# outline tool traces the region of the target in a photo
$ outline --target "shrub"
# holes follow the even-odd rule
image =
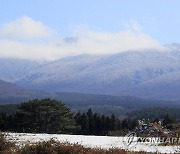
[[[108,153],[119,154],[126,154],[126,152],[125,150],[113,149],[109,150],[109,151],[101,149],[98,149],[86,148],[81,145],[75,144],[66,143],[62,143],[51,140],[51,141],[44,142],[40,142],[32,145],[27,145],[22,149],[21,150],[21,154],[55,154],[104,154]]]
[[[6,140],[6,135],[2,133],[0,133],[0,153],[3,154],[16,154],[17,152],[17,148],[14,143],[10,142]]]
[[[21,154],[148,154],[148,152],[131,152],[121,149],[112,149],[106,150],[99,148],[91,148],[83,147],[83,146],[78,144],[62,143],[52,140],[51,141],[41,142],[36,143],[32,145],[27,145],[18,153]]]

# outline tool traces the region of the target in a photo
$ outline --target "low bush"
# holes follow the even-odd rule
[[[52,140],[50,141],[44,142],[40,142],[30,145],[26,145],[22,150],[21,148],[20,154],[148,154],[148,152],[131,152],[121,149],[111,149],[107,150],[99,148],[91,148],[83,147],[83,146],[78,144],[62,143]]]
[[[39,142],[35,144],[29,145],[24,145],[26,146],[22,149],[21,150],[21,154],[103,154],[107,153],[122,154],[126,154],[126,151],[124,150],[112,149],[108,151],[107,150],[99,149],[86,148],[78,144],[62,143],[52,140],[51,141],[45,142]]]
[[[17,148],[14,143],[7,141],[6,136],[5,134],[1,133],[0,134],[0,154],[16,154],[18,149]]]

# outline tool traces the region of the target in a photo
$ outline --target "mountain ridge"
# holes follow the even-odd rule
[[[150,50],[150,49],[142,51],[128,51],[110,55],[88,55],[88,54],[76,56],[67,57],[56,60],[55,61],[47,62],[41,65],[38,65],[32,69],[30,69],[20,77],[13,82],[24,88],[36,89],[37,90],[51,92],[75,92],[79,93],[100,94],[120,96],[132,96],[156,99],[161,99],[180,100],[180,95],[177,93],[180,89],[179,82],[178,78],[180,78],[180,57],[180,45],[178,44],[165,45],[166,49],[163,53],[163,51]],[[0,77],[3,76],[0,67]]]

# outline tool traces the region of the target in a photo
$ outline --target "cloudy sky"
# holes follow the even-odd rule
[[[180,0],[96,0],[80,0],[76,1],[72,0],[28,0],[24,1],[18,0],[3,0],[0,5],[0,57],[11,57],[33,59],[51,60],[60,58],[65,56],[69,56],[81,54],[111,54],[128,50],[140,50],[150,48],[161,50],[163,49],[162,45],[172,43],[180,43],[180,12],[179,8],[180,4]]]

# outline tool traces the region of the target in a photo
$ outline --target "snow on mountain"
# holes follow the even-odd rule
[[[0,58],[0,79],[6,81],[10,82],[14,82],[18,80],[20,80],[20,78],[21,78],[30,71],[38,67],[39,65],[39,63],[34,61],[20,59],[8,58]]]
[[[180,72],[180,44],[172,44],[166,46],[167,50],[162,52],[152,50],[142,51],[129,51],[111,55],[103,55],[99,56],[91,55],[83,55],[63,58],[58,60],[42,64],[41,65],[37,62],[27,60],[7,58],[0,58],[0,79],[10,82],[15,82],[24,87],[27,88],[49,91],[70,92],[74,92],[98,94],[119,95],[128,95],[142,97],[153,98],[180,99],[178,92],[180,88],[179,84]]]
[[[158,99],[166,99],[164,98],[171,100],[179,100],[180,98],[179,92],[180,88],[180,71],[177,72],[169,73],[156,78],[144,83],[140,84],[139,85],[134,87],[131,89],[125,90],[127,91],[122,92],[123,95],[129,95],[137,97],[151,98]]]
[[[176,44],[166,45],[167,50],[163,52],[153,50],[141,51],[127,51],[112,55],[97,56],[93,55],[83,55],[71,57],[64,58],[54,61],[48,63],[40,67],[29,72],[23,79],[18,81],[17,83],[25,87],[29,87],[37,89],[49,91],[72,92],[76,92],[98,94],[121,95],[138,95],[132,90],[138,87],[142,90],[139,90],[143,92],[144,85],[147,85],[145,89],[149,87],[149,91],[151,91],[151,94],[146,94],[146,98],[147,97],[154,97],[153,92],[151,88],[153,84],[152,83],[159,79],[158,86],[160,86],[159,91],[163,86],[163,82],[167,80],[168,83],[171,78],[179,78],[178,73],[175,73],[180,71],[180,45]],[[180,96],[177,94],[176,98],[180,99]],[[166,96],[165,92],[163,95],[162,96]],[[158,99],[158,92],[156,95]],[[171,93],[175,93],[172,90]],[[176,85],[176,82],[173,84]],[[141,96],[139,93],[138,96]],[[143,93],[142,96],[145,96]]]
[[[174,43],[166,45],[165,45],[169,51],[180,51],[180,44]]]

